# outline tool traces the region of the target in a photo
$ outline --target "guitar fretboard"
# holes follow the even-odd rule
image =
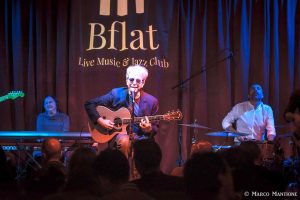
[[[155,121],[159,121],[164,119],[164,115],[156,115],[154,116],[147,116],[150,122]],[[123,124],[127,124],[131,123],[131,118],[123,118],[122,121]],[[144,120],[144,117],[134,117],[134,123],[140,123],[143,118]]]

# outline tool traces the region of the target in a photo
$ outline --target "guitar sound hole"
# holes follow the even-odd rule
[[[120,118],[115,118],[114,121],[114,126],[116,130],[122,129],[122,119]]]

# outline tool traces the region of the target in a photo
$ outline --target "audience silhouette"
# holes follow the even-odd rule
[[[45,200],[68,199],[91,199],[89,200],[95,199],[99,199],[101,196],[101,189],[100,185],[99,180],[96,175],[96,173],[93,167],[94,162],[96,158],[96,151],[88,147],[78,147],[74,152],[71,157],[68,168],[67,181],[63,189],[63,192],[48,196]]]
[[[131,182],[136,184],[141,191],[144,192],[155,199],[185,199],[183,178],[172,176],[163,173],[160,169],[160,165],[162,158],[162,153],[160,147],[155,141],[148,139],[143,140],[135,141],[133,145],[133,157],[135,165],[137,170],[142,177]]]
[[[129,164],[127,159],[125,155],[121,151],[117,150],[108,149],[103,151],[98,155],[94,164],[94,167],[99,178],[103,194],[102,199],[112,199],[116,200],[120,199],[143,199],[147,200],[151,198],[145,194],[139,191],[135,184],[129,182]]]
[[[200,198],[202,199],[219,200],[227,200],[235,198],[233,183],[232,175],[228,165],[221,156],[213,152],[206,152],[202,153],[197,153],[192,155],[191,159],[186,162],[184,170],[184,177],[187,195],[188,199],[197,200]]]
[[[37,172],[35,176],[31,177],[28,181],[26,198],[31,199],[41,199],[46,196],[57,192],[61,190],[65,183],[67,170],[61,161],[62,151],[61,145],[58,139],[54,138],[49,138],[44,140],[42,144],[42,168]]]

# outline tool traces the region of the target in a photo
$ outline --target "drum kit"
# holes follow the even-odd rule
[[[210,132],[205,134],[209,136],[222,137],[231,137],[246,136],[250,134],[246,133],[236,132],[224,131],[219,131],[215,132]],[[177,125],[184,126],[192,128],[204,129],[208,130],[212,130],[213,129],[208,127],[195,123],[191,124],[179,124]]]
[[[229,138],[241,136],[246,136],[250,134],[246,133],[236,132],[224,131],[218,131],[214,132],[209,132],[205,134],[205,135],[213,137],[222,137],[226,139],[228,142]],[[195,122],[196,123],[188,124],[179,124],[177,125],[193,128],[198,129],[209,130],[213,130],[212,128],[205,126],[199,124]],[[218,151],[226,149],[231,148],[231,145],[227,145],[221,144],[223,145],[214,145],[212,146],[214,151]],[[196,142],[195,138],[195,134],[194,134],[193,133],[192,144],[195,144]],[[195,133],[195,130],[194,132]]]
[[[266,165],[269,165],[269,163],[273,163],[276,160],[280,159],[283,164],[288,158],[282,155],[284,150],[282,148],[280,144],[279,145],[277,141],[274,142],[266,141],[265,142],[255,141],[255,142],[258,146],[261,152],[262,160]],[[249,133],[236,132],[224,131],[214,131],[216,132],[211,132],[205,133],[205,135],[213,137],[223,137],[228,139],[229,138],[249,135]],[[277,139],[286,138],[288,138],[292,147],[292,152],[289,158],[294,158],[293,161],[294,161],[299,158],[296,158],[297,152],[295,154],[294,150],[298,148],[293,147],[295,146],[291,139],[293,134],[291,133],[285,133],[287,134],[282,134],[277,136]],[[214,130],[211,128],[197,123],[194,123],[190,124],[178,124],[178,125],[197,129],[210,130]],[[232,147],[229,145],[213,145],[214,152],[215,151],[217,151],[227,149]],[[279,127],[282,128],[282,125]]]
[[[278,134],[274,142],[266,141],[265,142],[255,141],[260,150],[261,154],[261,158],[258,164],[272,170],[280,170],[283,174],[286,180],[289,182],[289,187],[293,187],[291,185],[298,185],[299,182],[298,177],[300,172],[299,165],[300,152],[298,152],[300,148],[300,140],[296,141],[294,139],[293,133],[287,133],[283,134]],[[227,139],[227,140],[232,137],[246,136],[250,134],[238,132],[222,131],[218,131],[214,132],[209,132],[204,135],[215,137],[223,137]],[[210,130],[214,129],[195,123],[192,124],[179,124],[180,126],[184,126],[196,129]],[[221,151],[232,148],[230,145],[213,145],[212,147],[214,152]],[[276,129],[281,128],[286,128],[286,126],[275,126]],[[283,146],[282,141],[288,142],[288,145]],[[193,138],[196,137],[194,133]],[[195,134],[198,131],[194,131]]]

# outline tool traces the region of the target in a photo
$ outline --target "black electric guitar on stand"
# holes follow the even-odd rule
[[[1,102],[5,101],[9,99],[13,99],[13,100],[19,97],[24,97],[25,95],[23,91],[12,91],[10,92],[5,95],[0,97],[0,102]]]
[[[89,123],[89,130],[93,139],[97,142],[100,143],[105,143],[110,141],[115,135],[120,134],[127,134],[126,128],[132,121],[130,111],[126,108],[123,107],[116,111],[113,111],[103,106],[97,106],[96,109],[99,114],[102,118],[111,120],[114,124],[114,128],[111,130],[106,129],[100,125],[98,124]],[[163,115],[147,116],[150,122],[164,120],[170,121],[175,120],[181,120],[182,118],[182,113],[178,110],[176,111],[170,111]],[[134,123],[140,123],[141,121],[144,117],[134,117]]]

